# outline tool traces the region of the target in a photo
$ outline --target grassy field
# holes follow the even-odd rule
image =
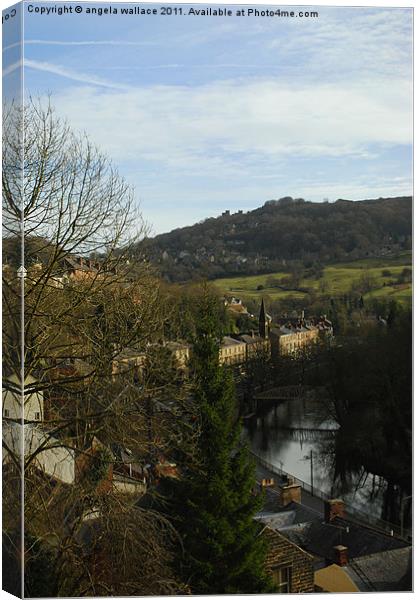
[[[408,300],[411,296],[412,288],[411,283],[387,285],[392,281],[394,282],[405,267],[411,267],[412,257],[410,251],[395,257],[372,258],[326,266],[320,279],[308,278],[302,278],[298,287],[315,292],[321,296],[339,296],[351,291],[352,287],[362,280],[368,279],[371,288],[369,292],[363,294],[365,299],[372,298],[392,298],[400,300]],[[303,299],[308,292],[294,290],[283,290],[269,285],[269,279],[273,277],[280,279],[290,275],[285,272],[276,272],[269,274],[218,279],[213,282],[222,292],[257,298],[262,295],[269,295],[273,300],[280,299]],[[389,273],[383,274],[383,270]],[[258,286],[264,287],[258,290]]]

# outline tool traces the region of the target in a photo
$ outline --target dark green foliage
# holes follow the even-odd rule
[[[319,359],[321,374],[318,383],[327,385],[332,401],[333,413],[340,426],[334,448],[337,479],[344,483],[348,474],[366,471],[383,477],[388,483],[388,488],[393,496],[395,488],[406,496],[411,495],[412,477],[412,332],[411,311],[393,302],[388,313],[383,313],[387,318],[387,325],[381,323],[370,329],[364,335],[343,343],[340,347],[332,347]],[[397,505],[398,499],[394,497],[385,504],[383,518],[397,523],[401,508]]]
[[[176,341],[183,340],[192,343],[197,336],[197,324],[200,319],[199,305],[202,289],[201,285],[190,284],[181,287],[171,286],[168,288],[166,297],[167,313],[169,317],[163,324],[164,339]],[[219,327],[220,336],[230,334],[235,328],[235,316],[228,312],[222,302],[218,302],[214,307],[216,320]],[[207,284],[208,292],[216,296],[218,292],[216,288],[212,288]]]
[[[255,482],[254,466],[249,459],[248,450],[240,441],[240,425],[236,418],[236,405],[233,379],[230,372],[225,368],[219,366],[218,356],[220,331],[220,324],[217,318],[217,298],[204,292],[199,309],[192,367],[194,375],[194,392],[200,416],[200,434],[198,439],[196,463],[177,484],[173,493],[176,503],[175,511],[179,520],[178,527],[181,534],[184,551],[179,564],[180,573],[184,581],[190,585],[193,593],[204,594],[239,593],[258,593],[274,590],[263,569],[264,557],[264,543],[258,525],[252,518],[260,507],[260,498],[252,493]]]
[[[25,558],[23,566],[21,558],[22,553],[20,532],[3,532],[3,589],[16,596],[21,597],[21,582],[22,570],[24,577],[24,597],[53,597],[57,595],[57,575],[55,571],[55,557],[52,547],[29,534],[25,533]]]

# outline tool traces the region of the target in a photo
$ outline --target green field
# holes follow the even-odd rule
[[[368,279],[370,286],[370,291],[363,293],[364,298],[392,298],[400,300],[407,300],[411,297],[412,289],[411,283],[387,285],[392,281],[394,282],[403,270],[407,267],[411,268],[412,258],[410,251],[395,257],[389,257],[365,259],[351,262],[334,264],[325,267],[321,279],[301,278],[298,288],[308,289],[308,293],[295,290],[283,290],[269,284],[269,279],[273,277],[280,279],[290,275],[285,272],[278,272],[254,276],[246,276],[218,279],[213,282],[222,292],[257,298],[263,295],[269,295],[272,300],[281,299],[302,299],[310,292],[315,292],[320,296],[339,296],[351,291],[352,287],[362,280]],[[383,275],[384,270],[390,273]],[[258,290],[258,286],[264,287]]]

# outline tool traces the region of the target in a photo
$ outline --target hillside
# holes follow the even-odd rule
[[[253,275],[278,271],[290,272],[296,269],[324,264],[355,260],[363,258],[391,256],[411,248],[412,212],[412,197],[404,197],[357,201],[339,200],[333,203],[315,203],[287,197],[266,202],[262,207],[245,213],[241,211],[231,215],[228,210],[216,218],[209,218],[202,222],[145,240],[138,247],[138,252],[146,255],[166,279],[172,281],[185,281],[199,277],[216,278],[239,275]]]
[[[291,299],[309,302],[310,296],[314,294],[320,298],[339,298],[346,294],[362,295],[365,301],[375,298],[410,302],[412,290],[412,253],[407,251],[398,256],[378,258],[363,259],[326,266],[317,278],[301,276],[297,288],[292,288],[289,275],[284,272],[272,273],[268,275],[244,276],[216,279],[213,284],[223,293],[238,296],[247,300],[251,297],[259,302],[262,297],[269,297],[271,301],[279,300],[286,301]]]

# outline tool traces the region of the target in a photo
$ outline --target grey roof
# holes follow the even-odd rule
[[[295,332],[295,330],[285,327],[287,326],[282,326],[280,327],[276,327],[271,329],[271,332],[279,336],[283,335],[294,334]]]
[[[334,545],[345,545],[348,549],[348,558],[352,560],[359,557],[409,547],[409,543],[399,538],[346,518],[336,517],[329,523],[324,522],[324,515],[315,510],[293,501],[285,507],[281,508],[278,497],[278,493],[267,488],[266,491],[264,511],[258,515],[260,519],[311,554],[330,562],[334,560]]]
[[[374,591],[382,592],[389,591],[408,591],[412,590],[412,547],[405,547],[360,557],[353,559],[345,569],[360,590],[369,592]]]
[[[265,339],[259,336],[252,336],[247,334],[243,334],[239,336],[239,339],[247,344],[259,344],[266,341],[265,340]]]
[[[315,555],[320,556],[329,561],[334,561],[334,546],[343,545],[348,548],[348,558],[351,560],[358,557],[410,546],[407,542],[391,535],[368,527],[358,523],[337,517],[329,523],[325,523],[322,517],[316,517],[304,531],[304,539],[301,540],[301,546],[309,552]],[[288,538],[286,529],[280,532]]]
[[[296,502],[292,502],[282,508],[279,501],[279,494],[278,490],[267,487],[265,490],[265,497],[263,510],[258,513],[258,515],[264,518],[275,519],[277,524],[278,524],[284,520],[284,515],[293,515],[289,518],[291,524],[310,522],[319,518],[324,514],[319,512],[314,509]]]
[[[239,345],[243,344],[243,342],[228,336],[224,336],[222,339],[222,345],[224,346],[228,346]]]

